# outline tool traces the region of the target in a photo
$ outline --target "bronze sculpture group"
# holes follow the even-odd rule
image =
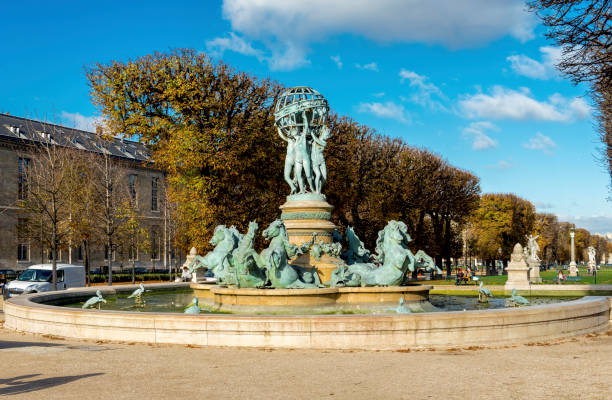
[[[323,287],[315,267],[298,266],[291,263],[293,259],[309,252],[311,257],[318,261],[323,255],[329,255],[338,266],[332,273],[330,281],[325,282],[325,286],[391,286],[404,284],[408,273],[421,268],[427,271],[441,272],[432,259],[421,250],[413,254],[408,245],[411,240],[405,224],[400,221],[391,221],[379,232],[375,254],[371,254],[364,246],[350,226],[346,232],[346,249],[343,254],[340,234],[334,231],[334,240],[330,243],[318,239],[315,232],[309,241],[298,245],[291,243],[283,222],[279,219],[271,223],[263,232],[263,237],[269,241],[269,246],[258,254],[253,247],[259,225],[254,220],[249,224],[248,231],[243,236],[235,227],[217,226],[209,243],[215,248],[204,257],[195,256],[189,266],[190,272],[203,267],[211,271],[219,283],[245,288],[314,288]],[[328,124],[329,108],[326,99],[315,90],[305,87],[296,87],[286,91],[277,99],[275,111],[277,133],[287,144],[284,173],[284,177],[290,188],[290,197],[302,200],[317,200],[325,197],[320,193],[327,176],[324,149],[331,134]]]

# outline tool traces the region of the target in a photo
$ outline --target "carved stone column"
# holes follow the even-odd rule
[[[573,227],[570,228],[571,248],[571,260],[569,268],[569,276],[577,276],[577,265],[575,259],[575,240],[574,242],[575,235],[575,231]]]
[[[288,234],[290,243],[297,245],[310,241],[315,233],[317,236],[317,240],[326,243],[332,243],[332,233],[336,228],[335,224],[331,221],[331,212],[333,208],[325,199],[325,197],[318,194],[308,193],[301,195],[292,195],[287,197],[287,202],[280,207],[282,212],[281,216]],[[292,264],[308,267],[315,266],[321,282],[324,283],[331,279],[331,272],[338,267],[335,262],[341,261],[327,255],[322,255],[318,261],[308,253],[302,255],[291,261]]]

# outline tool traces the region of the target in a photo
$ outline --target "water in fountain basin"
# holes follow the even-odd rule
[[[128,293],[117,296],[106,296],[107,303],[101,305],[101,310],[109,310],[135,312],[164,312],[183,313],[185,306],[191,302],[194,296],[192,290],[178,290],[174,291],[149,291],[143,297],[143,301],[141,305],[133,299],[127,299]],[[478,303],[478,296],[430,295],[430,302],[434,307],[431,311],[453,311],[498,309],[506,307],[505,302],[506,297],[498,296],[489,299],[489,303]],[[550,304],[578,299],[580,297],[527,297],[532,305]],[[367,313],[378,314],[383,313],[394,314],[396,305],[386,309],[349,311],[348,313]],[[87,299],[83,297],[82,301],[68,304],[61,304],[65,307],[80,308]],[[337,311],[313,312],[313,314],[340,314],[347,313],[346,309]],[[201,304],[202,312],[208,312],[206,305]]]

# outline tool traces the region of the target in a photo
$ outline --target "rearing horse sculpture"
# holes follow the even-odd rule
[[[289,264],[289,260],[294,257],[302,254],[308,250],[309,244],[302,246],[297,246],[290,243],[288,237],[283,221],[278,219],[270,224],[268,228],[264,230],[263,235],[266,239],[271,240],[269,246],[260,253],[258,265],[266,270],[266,273],[272,287],[279,288],[310,288],[323,287],[314,268],[309,269]]]

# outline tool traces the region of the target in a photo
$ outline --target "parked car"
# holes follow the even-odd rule
[[[0,283],[6,283],[10,281],[14,280],[17,278],[17,274],[14,270],[10,269],[0,269]]]
[[[24,294],[51,291],[52,289],[52,264],[39,264],[31,266],[20,275],[18,279],[8,283],[5,288],[5,292],[8,297]],[[85,287],[85,267],[66,264],[57,264],[56,268],[57,272],[57,289],[62,290],[77,287]]]
[[[17,275],[15,271],[11,269],[0,269],[0,293],[4,294],[5,290],[5,287],[7,283],[17,278]]]

